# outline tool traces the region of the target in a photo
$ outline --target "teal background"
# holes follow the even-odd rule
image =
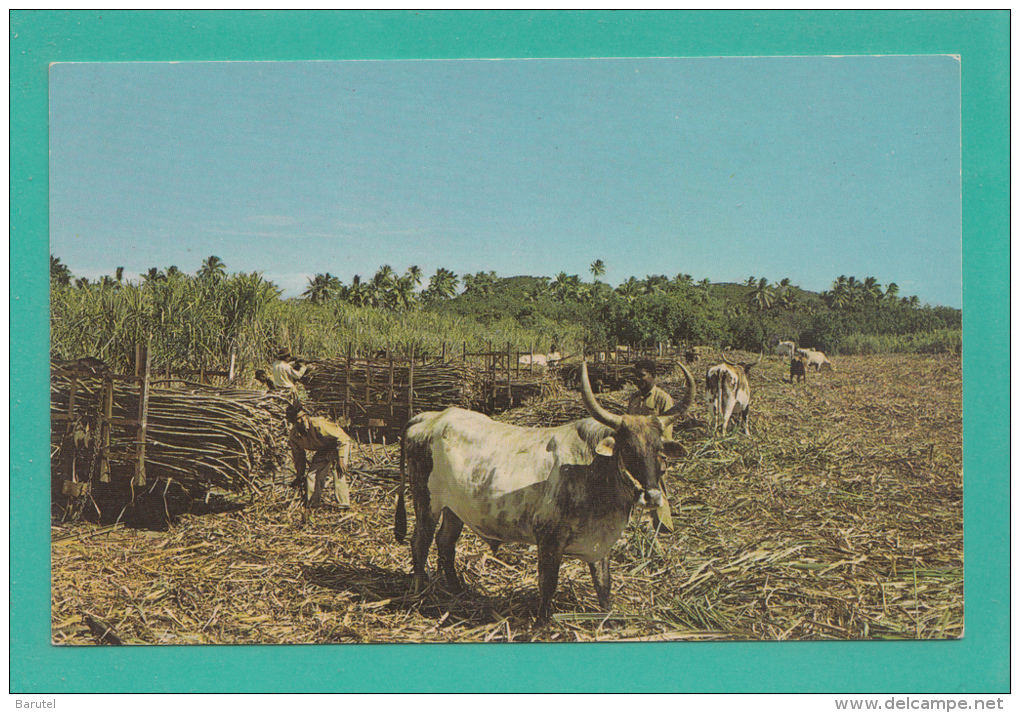
[[[11,311],[10,692],[374,692],[378,691],[947,692],[1009,692],[1009,358],[1009,102],[1009,12],[414,12],[35,12],[15,11],[10,14],[11,164]],[[966,633],[962,640],[927,642],[618,643],[601,644],[264,646],[59,648],[51,646],[49,597],[47,71],[50,62],[97,61],[373,59],[769,55],[803,54],[957,54],[962,61],[963,191]]]

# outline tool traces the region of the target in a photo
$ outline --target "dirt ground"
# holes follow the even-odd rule
[[[466,528],[457,552],[467,591],[455,597],[436,579],[420,597],[410,593],[410,547],[394,542],[393,521],[399,455],[395,446],[355,449],[354,508],[343,512],[332,502],[310,514],[303,509],[286,470],[260,481],[260,493],[241,496],[211,495],[208,502],[160,501],[170,517],[165,530],[131,524],[54,523],[52,529],[52,642],[63,645],[283,643],[938,638],[960,637],[963,630],[962,379],[960,357],[888,356],[834,358],[835,372],[809,373],[806,383],[788,383],[788,365],[768,356],[752,373],[751,435],[713,436],[700,430],[677,434],[691,452],[672,464],[668,481],[676,533],[651,537],[649,517],[635,515],[612,553],[613,612],[600,611],[585,564],[567,560],[562,567],[553,620],[539,624],[535,551],[524,545],[506,545],[496,556]],[[691,414],[708,420],[701,383]]]

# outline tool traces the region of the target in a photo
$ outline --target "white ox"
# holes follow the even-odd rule
[[[611,607],[609,553],[629,521],[634,506],[655,510],[663,501],[658,485],[664,470],[664,456],[679,457],[686,451],[678,442],[663,439],[663,430],[689,407],[694,393],[694,379],[684,366],[687,394],[669,416],[616,415],[607,411],[594,399],[585,364],[581,365],[582,399],[591,417],[553,428],[525,428],[493,421],[481,414],[456,408],[416,415],[406,425],[401,451],[401,479],[394,526],[397,541],[402,543],[408,527],[404,500],[405,461],[416,519],[411,543],[414,585],[417,592],[427,584],[426,561],[440,514],[443,522],[435,537],[439,564],[448,587],[457,592],[464,588],[455,566],[455,545],[465,523],[495,550],[505,541],[537,544],[540,602],[539,619],[548,618],[563,556],[587,561],[600,606],[607,610]]]
[[[833,370],[833,366],[824,353],[816,350],[808,349],[797,349],[796,353],[805,359],[807,367],[814,366],[816,372],[825,367],[829,370]]]
[[[796,350],[795,344],[791,341],[780,341],[774,349],[774,355],[782,357],[792,357]]]
[[[521,365],[532,365],[541,366],[554,365],[558,363],[562,358],[559,352],[553,352],[548,354],[528,354],[520,355],[518,362]]]
[[[724,363],[708,368],[706,375],[706,394],[712,415],[712,429],[720,428],[725,436],[731,417],[736,413],[743,428],[745,435],[749,435],[748,421],[750,394],[748,372],[761,361],[761,354],[758,361],[743,364],[731,362],[723,355]]]

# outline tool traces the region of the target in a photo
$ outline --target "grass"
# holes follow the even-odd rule
[[[712,436],[701,430],[679,432],[690,454],[671,468],[668,484],[677,532],[652,540],[648,516],[634,517],[612,554],[614,611],[600,612],[585,564],[568,560],[562,567],[553,620],[540,625],[534,618],[538,603],[535,552],[526,546],[506,546],[495,557],[481,540],[465,529],[457,552],[467,591],[453,596],[436,579],[421,597],[410,594],[410,548],[395,543],[392,533],[398,454],[397,448],[362,445],[355,451],[354,508],[346,513],[330,507],[308,514],[302,509],[284,471],[260,484],[261,493],[230,509],[225,498],[195,504],[164,531],[77,523],[53,525],[53,641],[57,644],[96,644],[98,621],[128,644],[397,642],[874,639],[954,638],[963,634],[962,379],[959,357],[894,355],[837,358],[835,372],[809,373],[806,385],[787,383],[788,366],[769,357],[752,373],[751,436]],[[700,391],[690,413],[707,421],[706,403]]]

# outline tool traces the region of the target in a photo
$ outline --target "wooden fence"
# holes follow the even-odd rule
[[[82,368],[51,367],[51,377],[63,377],[70,381],[69,395],[66,410],[51,411],[51,427],[55,433],[61,424],[65,424],[64,433],[59,436],[68,447],[62,450],[62,465],[63,477],[61,493],[68,496],[79,496],[88,492],[94,468],[100,482],[111,482],[110,460],[111,430],[113,426],[122,426],[134,429],[134,452],[129,458],[135,464],[131,484],[136,487],[146,486],[145,460],[149,383],[151,362],[148,348],[137,344],[135,355],[135,369],[133,375],[117,375],[102,371],[91,373]],[[87,433],[82,419],[86,416],[84,405],[77,398],[81,379],[101,379],[99,427],[99,434]],[[138,410],[135,418],[113,417],[114,385],[116,381],[139,384]],[[83,464],[82,455],[94,453],[95,463]],[[79,469],[79,465],[85,465],[83,474]]]

